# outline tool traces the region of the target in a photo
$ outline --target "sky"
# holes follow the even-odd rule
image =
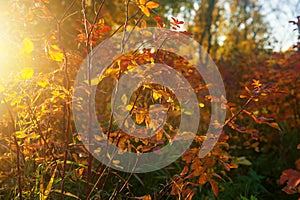
[[[298,15],[300,15],[300,0],[261,0],[262,9],[265,16],[265,20],[268,21],[272,29],[271,30],[272,35],[279,41],[275,46],[275,50],[278,51],[282,50],[282,51],[286,50],[293,45],[297,43],[298,32],[292,30],[298,26],[289,23],[290,20],[296,20]]]

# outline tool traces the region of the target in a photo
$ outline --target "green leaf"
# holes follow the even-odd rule
[[[247,158],[243,156],[241,157],[236,158],[231,162],[238,165],[244,165],[249,166],[253,164],[247,159],[245,159]]]

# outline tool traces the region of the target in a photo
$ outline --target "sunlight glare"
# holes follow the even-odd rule
[[[11,71],[13,67],[16,62],[18,54],[18,47],[16,46],[12,36],[10,35],[9,28],[9,22],[4,16],[0,15],[0,78],[5,78]]]

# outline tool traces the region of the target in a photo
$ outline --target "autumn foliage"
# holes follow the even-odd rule
[[[231,199],[298,198],[300,193],[300,159],[299,155],[300,143],[300,81],[299,77],[300,65],[300,53],[292,50],[281,53],[266,50],[254,45],[255,40],[241,39],[235,44],[232,34],[227,36],[230,50],[213,42],[214,33],[211,29],[198,31],[196,26],[190,30],[186,30],[184,21],[174,17],[167,18],[158,12],[167,1],[126,0],[122,1],[62,1],[57,2],[50,0],[23,0],[7,4],[9,20],[12,25],[11,32],[19,37],[18,55],[19,62],[10,64],[16,66],[14,71],[0,80],[0,199],[145,199]],[[130,104],[119,109],[128,109],[136,124],[152,128],[148,111],[150,106],[158,103],[164,106],[163,111],[169,114],[163,128],[150,138],[138,139],[121,131],[117,124],[113,122],[111,112],[111,101],[113,89],[122,76],[141,65],[157,63],[168,65],[185,77],[193,87],[198,98],[201,117],[201,123],[191,146],[181,157],[172,164],[157,171],[143,174],[125,173],[108,167],[96,160],[83,144],[75,127],[72,111],[74,84],[79,67],[87,56],[104,40],[119,33],[126,33],[152,26],[162,29],[168,29],[202,41],[205,49],[210,51],[224,79],[227,97],[217,98],[209,94],[209,87],[191,65],[180,56],[160,49],[143,48],[118,57],[104,73],[103,77],[85,80],[87,85],[97,85],[97,94],[95,99],[99,124],[110,142],[123,149],[137,153],[145,153],[150,152],[172,142],[180,121],[180,105],[174,93],[163,85],[147,84],[141,87],[131,96],[121,97],[125,103],[130,98]],[[203,158],[199,158],[199,150],[204,140],[210,119],[212,102],[221,102],[227,114],[224,124],[215,124],[223,128],[217,143],[212,150]],[[219,23],[213,24],[213,20],[217,20],[221,10],[215,10],[208,4],[214,19],[207,19],[212,27],[216,27]],[[96,137],[96,141],[101,142],[104,138]],[[204,22],[200,20],[196,23],[202,26]],[[226,22],[220,20],[219,25]]]

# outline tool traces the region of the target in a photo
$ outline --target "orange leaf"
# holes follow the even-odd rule
[[[218,197],[218,183],[212,179],[209,180],[209,181],[213,191],[216,197],[217,195]]]
[[[189,170],[188,166],[184,166],[184,167],[181,173],[179,174],[182,176],[187,174]]]
[[[270,122],[265,122],[266,124],[280,131],[281,131],[281,129],[278,123],[277,122],[273,122],[269,123]]]
[[[139,124],[143,123],[145,119],[145,114],[141,113],[136,113],[136,123]]]
[[[137,197],[134,199],[145,200],[151,200],[151,195],[146,195],[141,197]]]
[[[159,4],[155,2],[151,1],[146,3],[146,7],[150,9],[157,8],[159,7]]]
[[[208,168],[210,168],[214,166],[216,162],[216,160],[214,158],[210,157],[209,159],[208,157],[205,163],[205,166]]]
[[[200,183],[198,184],[204,185],[208,180],[208,178],[207,173],[203,173],[199,178],[198,182]]]
[[[151,9],[159,7],[159,4],[155,2],[151,1],[150,1],[146,3],[146,0],[137,0],[136,2],[138,6],[144,14],[148,17],[150,16],[150,10],[148,9]]]

